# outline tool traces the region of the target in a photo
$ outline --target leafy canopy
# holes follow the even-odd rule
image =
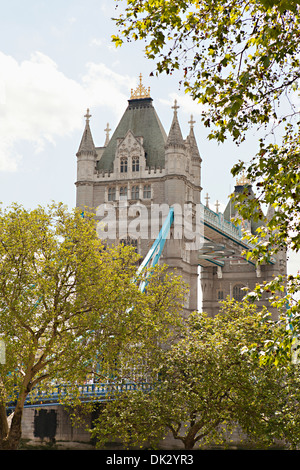
[[[253,304],[244,304],[229,300],[224,302],[220,313],[213,318],[201,313],[195,313],[189,317],[187,327],[182,333],[182,338],[168,350],[164,350],[163,360],[159,362],[153,361],[150,365],[157,373],[157,382],[150,392],[132,391],[121,395],[113,402],[107,403],[93,427],[92,435],[97,438],[100,445],[113,438],[121,438],[122,442],[130,446],[139,445],[157,446],[168,432],[187,449],[205,445],[230,443],[230,431],[236,429],[237,422],[244,433],[257,445],[272,445],[277,438],[296,446],[299,441],[299,371],[298,366],[276,368],[272,365],[259,363],[259,346],[270,336],[270,330],[277,330],[278,326],[265,311],[259,313]],[[257,350],[258,354],[253,354],[253,350]]]
[[[88,378],[99,381],[108,380],[110,374],[114,373],[116,381],[123,364],[128,363],[132,357],[144,357],[145,351],[155,351],[156,341],[166,341],[170,336],[175,335],[181,321],[179,312],[185,295],[185,288],[179,278],[165,272],[163,267],[151,273],[146,294],[139,291],[139,281],[136,277],[138,257],[130,247],[114,246],[110,248],[104,245],[97,235],[95,221],[92,215],[87,213],[83,218],[79,210],[69,211],[61,204],[54,204],[47,208],[40,207],[28,211],[18,204],[0,211],[0,335],[6,346],[6,362],[0,365],[0,423],[6,422],[5,406],[14,403],[14,417],[10,431],[7,425],[0,429],[0,443],[12,439],[13,434],[20,437],[20,419],[25,401],[31,391],[32,400],[37,389],[51,392],[53,385],[68,383],[71,389],[70,396],[76,397],[76,388]]]
[[[299,39],[300,29],[299,2],[295,0],[250,0],[246,2],[239,0],[202,1],[198,0],[116,0],[121,4],[126,3],[125,9],[115,21],[119,28],[119,34],[112,37],[117,46],[128,40],[144,40],[146,57],[156,62],[156,73],[171,73],[178,69],[182,74],[181,82],[186,92],[203,106],[203,123],[209,130],[208,138],[223,142],[229,135],[237,144],[245,140],[249,127],[262,128],[272,137],[276,131],[277,141],[262,137],[258,153],[249,166],[242,161],[233,168],[234,176],[246,168],[248,179],[255,184],[259,194],[249,207],[240,197],[240,211],[246,220],[253,212],[253,205],[261,203],[269,204],[277,211],[268,228],[270,236],[269,249],[273,249],[279,244],[297,250],[299,246],[299,217],[298,208],[300,196],[299,153],[299,114],[297,109],[300,69],[299,57],[300,47]],[[281,229],[273,236],[274,226]]]
[[[250,129],[257,131],[257,152],[250,161],[238,161],[231,170],[233,176],[244,175],[253,187],[256,196],[250,199],[246,191],[235,196],[235,204],[239,213],[239,218],[256,220],[261,219],[263,223],[255,234],[244,233],[245,239],[255,247],[251,253],[252,259],[258,263],[268,262],[271,256],[281,251],[300,250],[300,135],[299,131],[300,23],[300,5],[298,0],[206,0],[116,0],[117,4],[125,8],[115,20],[120,32],[112,38],[117,46],[122,45],[124,41],[141,40],[145,42],[145,57],[155,61],[155,74],[178,72],[181,76],[180,84],[202,108],[202,120],[208,131],[208,137],[221,143],[230,137],[237,145],[246,140]],[[277,284],[281,293],[287,291],[285,307],[289,305],[288,320],[293,328],[292,338],[299,333],[298,315],[300,310],[299,299],[300,274],[274,283],[271,289]],[[265,206],[269,208],[267,218],[263,211]],[[282,301],[277,305],[282,309]]]

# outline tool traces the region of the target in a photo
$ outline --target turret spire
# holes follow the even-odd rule
[[[84,132],[81,141],[77,155],[78,154],[82,152],[86,152],[84,153],[90,152],[94,154],[96,153],[95,147],[89,124],[89,119],[90,121],[91,115],[89,109],[87,109],[87,112],[84,117],[86,118],[86,123]]]
[[[177,110],[181,107],[177,105],[177,101],[175,98],[174,102],[174,106],[172,106],[172,109],[174,109],[174,116],[176,115],[177,117]]]
[[[193,115],[191,115],[191,118],[189,122],[187,122],[191,125],[190,126],[191,131],[194,127],[194,125],[196,122],[197,121],[193,120]]]
[[[202,162],[198,148],[194,132],[194,124],[197,122],[193,119],[193,115],[192,114],[189,122],[188,122],[190,125],[190,131],[186,141],[190,148],[191,154],[194,158],[199,158]]]
[[[108,144],[110,139],[109,132],[112,130],[109,127],[109,123],[107,123],[107,126],[105,130],[104,130],[106,133],[106,138],[104,146],[106,147]]]
[[[89,120],[92,116],[90,114],[89,109],[88,107],[86,115],[84,117],[86,118],[86,122],[89,122]]]
[[[177,116],[177,111],[179,108],[178,104],[177,106],[177,101],[175,98],[174,105],[172,108],[174,111],[173,119],[170,130],[167,140],[166,146],[185,146]]]

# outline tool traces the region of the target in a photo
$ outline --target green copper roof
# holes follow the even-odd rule
[[[143,136],[143,145],[145,150],[147,167],[164,167],[165,159],[165,145],[167,137],[159,118],[152,104],[152,98],[143,98],[141,99],[134,99],[128,100],[128,106],[109,142],[103,153],[98,165],[98,170],[112,170],[116,151],[118,138],[124,138],[129,130],[137,137]]]

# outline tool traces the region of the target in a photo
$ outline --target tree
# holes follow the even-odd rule
[[[272,247],[285,245],[295,249],[299,249],[299,219],[298,204],[300,196],[299,155],[299,113],[297,108],[299,72],[299,43],[300,23],[299,6],[297,0],[250,0],[246,2],[239,0],[222,0],[216,4],[213,0],[169,0],[127,0],[126,11],[114,20],[120,28],[120,34],[112,37],[115,44],[120,45],[124,42],[123,35],[128,40],[144,39],[146,57],[156,62],[156,73],[171,73],[178,68],[182,73],[182,83],[186,92],[203,106],[203,124],[210,129],[208,137],[223,142],[229,135],[238,144],[246,138],[248,130],[253,126],[267,128],[273,137],[275,130],[280,143],[275,143],[265,138],[261,139],[258,154],[246,169],[249,180],[255,182],[260,194],[256,200],[281,208],[276,214],[270,225],[271,230],[280,223],[281,230],[277,233]],[[233,175],[239,174],[245,167],[245,161],[234,166]]]
[[[0,212],[0,335],[6,346],[6,362],[0,365],[0,448],[17,449],[21,435],[21,421],[25,400],[34,396],[36,390],[50,392],[53,385],[68,383],[70,390],[70,400],[75,399],[78,386],[91,376],[100,381],[107,380],[109,374],[113,373],[116,381],[122,366],[134,355],[137,359],[143,355],[145,350],[154,351],[157,341],[164,341],[176,334],[177,328],[180,324],[180,310],[185,292],[185,288],[178,277],[172,276],[160,268],[152,272],[146,293],[141,293],[136,275],[138,257],[130,247],[114,246],[110,248],[104,245],[97,236],[94,217],[87,213],[83,218],[78,210],[70,212],[61,203],[45,208],[40,207],[29,211],[16,204]],[[5,412],[9,404],[13,404],[13,415],[10,426]]]
[[[256,246],[251,255],[258,264],[267,261],[280,250],[299,250],[300,245],[299,214],[300,188],[299,81],[300,76],[299,57],[300,12],[298,0],[222,0],[218,1],[186,0],[117,0],[118,4],[126,4],[123,12],[115,20],[120,32],[112,38],[118,47],[126,40],[145,40],[145,56],[156,63],[156,74],[171,73],[177,69],[181,74],[181,86],[203,107],[202,118],[208,132],[208,137],[222,143],[228,136],[238,145],[247,138],[248,131],[252,128],[258,132],[258,145],[257,152],[250,162],[240,161],[232,168],[233,177],[243,172],[255,190],[256,198],[247,198],[247,189],[236,197],[235,202],[241,218],[263,219],[264,224],[255,235],[245,234],[245,239]],[[299,291],[300,279],[298,274],[282,282],[288,294],[291,285],[293,294]],[[296,312],[300,313],[299,296],[297,306],[288,313],[289,321],[294,322],[294,335],[300,332]],[[265,204],[270,208],[268,220],[261,209]]]
[[[165,352],[163,361],[151,363],[152,369],[157,372],[158,381],[149,393],[138,391],[122,395],[113,403],[108,403],[100,415],[91,433],[98,438],[100,445],[109,439],[121,438],[125,445],[147,445],[156,446],[170,431],[175,440],[180,440],[186,449],[191,449],[198,445],[202,446],[228,442],[230,431],[238,425],[256,445],[272,445],[276,439],[288,440],[295,445],[299,442],[299,380],[297,368],[277,368],[272,365],[260,365],[259,356],[252,353],[269,337],[270,330],[277,329],[277,323],[272,321],[267,311],[259,312],[253,304],[243,304],[230,299],[223,303],[221,312],[213,318],[201,313],[195,313],[190,317],[182,339]]]

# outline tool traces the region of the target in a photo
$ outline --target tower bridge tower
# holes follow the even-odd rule
[[[110,241],[114,243],[129,243],[136,247],[137,252],[144,258],[158,233],[158,229],[167,213],[169,207],[174,206],[184,214],[185,207],[191,208],[192,226],[195,221],[195,210],[200,207],[204,218],[204,238],[207,242],[220,243],[236,252],[241,249],[235,226],[231,226],[230,219],[233,209],[229,202],[223,215],[201,204],[201,158],[194,132],[194,121],[191,115],[189,134],[184,138],[181,131],[178,115],[179,106],[174,102],[172,123],[167,134],[164,129],[154,107],[149,88],[144,88],[141,75],[137,90],[131,90],[131,97],[120,121],[113,133],[109,136],[110,129],[107,123],[105,143],[102,147],[95,146],[90,127],[91,114],[87,109],[85,127],[77,155],[76,205],[94,210],[98,220],[105,219],[105,210],[110,206],[118,217],[122,214],[128,216],[127,224],[113,232]],[[189,293],[185,307],[186,315],[198,308],[198,288],[202,290],[202,309],[213,316],[219,310],[219,301],[225,299],[227,295],[241,300],[243,287],[254,288],[255,284],[285,270],[284,259],[270,266],[264,266],[260,269],[241,258],[235,257],[220,261],[211,256],[199,256],[198,248],[191,249],[183,227],[178,225],[171,232],[171,236],[165,245],[160,262],[166,264],[180,274],[189,287]],[[134,219],[140,223],[130,224],[138,212],[140,218]],[[199,266],[201,266],[201,283],[198,278]],[[237,185],[236,191],[241,190],[241,185]],[[175,237],[176,230],[182,235]],[[107,232],[103,232],[103,237],[107,236]],[[153,230],[153,226],[157,227],[157,231]],[[253,223],[251,229],[255,230]]]

